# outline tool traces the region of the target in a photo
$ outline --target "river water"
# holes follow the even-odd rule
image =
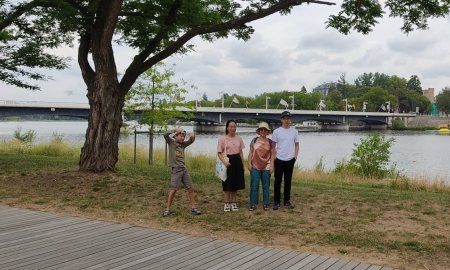
[[[395,142],[391,148],[391,163],[403,174],[416,180],[440,180],[450,183],[450,166],[448,156],[450,145],[450,135],[443,135],[433,131],[416,132],[410,131],[388,131],[381,131],[388,138],[394,138]],[[321,160],[326,171],[335,168],[336,163],[344,159],[349,159],[355,144],[360,142],[361,138],[366,138],[370,133],[366,131],[350,132],[307,132],[299,131],[300,139],[300,154],[296,165],[303,169],[313,169]],[[63,136],[63,142],[68,143],[82,145],[88,122],[78,121],[25,121],[23,122],[0,122],[0,141],[7,141],[13,138],[15,129],[21,128],[22,132],[33,129],[36,133],[36,143],[51,141],[52,134],[56,133]],[[192,153],[197,154],[215,155],[217,139],[220,134],[197,134],[196,142],[187,149]],[[238,134],[243,137],[246,147],[244,154],[248,154],[248,145],[253,137],[256,136],[254,128],[238,126]],[[138,147],[148,148],[148,137],[144,134],[138,134]],[[154,144],[155,148],[163,148],[164,142],[162,135],[156,135]],[[135,135],[121,137],[119,142],[133,144]],[[186,131],[192,131],[193,126],[185,126]]]

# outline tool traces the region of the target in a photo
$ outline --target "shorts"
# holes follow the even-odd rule
[[[177,190],[180,183],[184,183],[182,184],[187,188],[191,188],[192,186],[192,180],[186,168],[184,167],[172,167],[172,172],[170,184],[170,189]]]

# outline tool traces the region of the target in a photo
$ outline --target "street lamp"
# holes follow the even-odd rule
[[[292,110],[294,110],[294,104],[295,106],[294,99],[294,95],[288,97],[292,99]]]
[[[369,104],[367,102],[363,102],[363,112],[365,112],[367,108],[367,104]]]
[[[271,98],[267,96],[266,97],[266,105],[265,103],[266,107],[266,111],[268,108],[268,100]]]

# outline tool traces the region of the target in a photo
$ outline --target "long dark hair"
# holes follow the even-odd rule
[[[237,125],[237,122],[234,120],[228,120],[226,123],[225,132],[226,136],[228,134],[228,130],[229,124],[233,122],[234,123]]]

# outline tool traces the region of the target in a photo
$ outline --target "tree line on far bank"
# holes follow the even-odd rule
[[[377,73],[364,73],[357,78],[353,84],[347,82],[345,78],[345,74],[342,74],[339,80],[335,83],[329,83],[330,87],[327,95],[325,96],[318,92],[308,92],[304,86],[297,90],[267,91],[254,97],[248,97],[236,94],[224,94],[223,99],[208,100],[206,94],[203,95],[201,100],[195,100],[187,102],[188,105],[194,106],[196,105],[206,107],[221,107],[223,102],[223,107],[244,107],[257,109],[268,108],[272,109],[281,108],[292,109],[292,102],[295,110],[317,110],[322,100],[322,109],[328,110],[345,111],[345,105],[349,111],[387,111],[388,109],[393,112],[416,112],[417,106],[420,114],[430,114],[432,110],[432,104],[428,98],[423,95],[420,79],[417,75],[413,75],[408,79],[376,72]],[[436,96],[436,101],[439,111],[443,112],[447,114],[450,110],[450,88],[444,88],[442,92]]]

